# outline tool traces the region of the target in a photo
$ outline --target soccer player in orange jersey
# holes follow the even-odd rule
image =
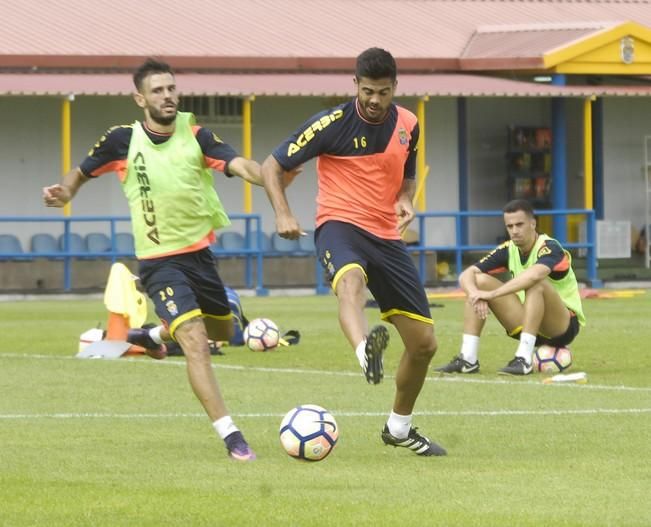
[[[395,326],[405,347],[396,376],[396,391],[392,410],[381,435],[385,444],[406,447],[423,456],[444,456],[447,451],[412,428],[412,412],[437,346],[428,301],[416,269],[399,234],[415,217],[412,202],[415,191],[415,165],[419,128],[414,114],[392,102],[397,84],[395,60],[388,51],[371,47],[357,57],[355,81],[357,95],[353,100],[312,116],[272,152],[262,165],[262,174],[266,190],[276,215],[276,230],[282,238],[297,239],[303,232],[288,203],[283,184],[283,173],[299,166],[311,158],[317,157],[318,190],[315,241],[318,257],[326,271],[338,300],[340,325],[356,355],[368,382],[375,385],[383,379],[383,355],[388,344],[389,334],[385,325],[378,325],[369,330],[364,311],[368,288],[378,302],[382,318]]]

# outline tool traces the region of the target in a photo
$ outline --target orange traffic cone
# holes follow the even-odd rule
[[[128,317],[109,311],[107,326],[106,340],[125,341],[127,340],[128,331],[130,328]],[[123,355],[136,355],[145,354],[145,348],[135,345],[131,345]]]
[[[146,318],[146,300],[143,294],[136,289],[135,282],[136,278],[124,264],[117,262],[112,265],[105,290],[104,302],[109,314],[108,316],[106,340],[126,341],[129,329],[133,327],[140,327]],[[132,345],[124,355],[145,354],[147,350],[140,346]]]

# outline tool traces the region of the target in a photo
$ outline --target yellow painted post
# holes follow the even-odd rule
[[[593,208],[593,171],[592,130],[592,101],[596,100],[593,95],[584,100],[583,116],[584,140],[583,152],[584,154],[584,208],[589,210]],[[567,226],[568,232],[567,239],[570,243],[579,241],[580,224],[586,221],[584,214],[576,214],[574,215],[569,215]]]
[[[252,155],[252,103],[255,98],[253,95],[244,97],[243,101],[242,118],[243,122],[242,131],[243,158],[251,159]],[[252,192],[251,183],[244,181],[243,202],[243,211],[248,214],[252,213]]]
[[[592,134],[592,102],[596,99],[594,95],[584,99],[584,209],[593,209],[593,154],[592,145],[593,141]]]
[[[61,161],[62,177],[71,170],[71,102],[74,101],[74,94],[70,94],[62,100],[61,111]],[[63,208],[64,216],[71,216],[71,203],[67,203]]]
[[[424,96],[418,99],[417,116],[419,124],[420,134],[417,149],[417,192],[415,198],[415,203],[417,211],[422,212],[426,210],[426,192],[425,181],[429,167],[426,167],[426,144],[425,140],[426,136],[426,126],[425,103],[429,100],[429,96]]]

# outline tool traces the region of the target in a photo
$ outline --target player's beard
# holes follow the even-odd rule
[[[171,124],[175,121],[177,114],[176,107],[173,115],[164,115],[157,109],[149,107],[149,115],[152,120],[158,124],[163,126],[167,126]]]

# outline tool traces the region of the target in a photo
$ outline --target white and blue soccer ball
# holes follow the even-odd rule
[[[333,416],[329,411],[317,405],[305,404],[294,408],[285,415],[281,423],[279,432],[281,445],[290,456],[300,460],[311,461],[320,461],[330,454],[337,442],[339,434],[339,429]]]
[[[263,352],[271,350],[278,346],[280,335],[279,327],[272,321],[266,318],[259,318],[251,320],[245,329],[243,335],[244,342],[249,349],[253,351],[261,351]]]
[[[569,349],[564,347],[557,347],[546,345],[540,345],[535,351],[533,357],[533,367],[535,371],[546,373],[555,373],[564,371],[572,365],[572,355]]]

